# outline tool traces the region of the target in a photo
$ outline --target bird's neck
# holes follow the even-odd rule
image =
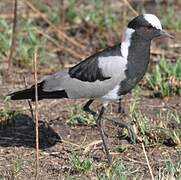
[[[125,70],[126,78],[125,80],[121,81],[120,85],[119,94],[121,95],[125,94],[135,87],[135,86],[143,77],[147,69],[149,62],[150,50],[150,46],[151,40],[150,42],[145,40],[136,34],[134,30],[132,29],[127,29],[125,35],[125,36],[121,44],[121,54],[127,61],[127,69]]]
[[[135,30],[130,28],[127,28],[124,34],[121,45],[121,53],[123,57],[129,61],[139,61],[140,65],[143,63],[145,64],[147,62],[148,64],[150,53],[150,45],[151,41],[148,41],[144,39],[135,33]]]

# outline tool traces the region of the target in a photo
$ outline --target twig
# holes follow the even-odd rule
[[[1,19],[10,20],[14,18],[14,15],[12,14],[0,14],[0,17]],[[39,18],[41,17],[37,14],[33,13],[29,13],[28,16],[30,18],[32,18],[37,19],[35,18]],[[21,17],[27,17],[27,13],[21,13]],[[48,16],[46,14],[42,14],[46,17]]]
[[[142,143],[142,148],[144,153],[147,164],[147,165],[149,169],[152,180],[154,180],[153,172],[152,171],[148,158],[146,153],[144,144],[142,142],[141,145]]]
[[[64,2],[64,0],[60,0],[60,13],[61,25],[64,26],[65,16]]]
[[[58,34],[59,39],[63,41],[64,43],[66,39],[68,41],[73,45],[77,47],[83,49],[81,50],[85,50],[85,47],[79,43],[74,40],[73,38],[69,37],[63,32],[58,28],[50,21],[42,14],[44,13],[42,13],[35,7],[34,6],[30,1],[27,0],[25,1],[28,6],[35,12],[48,24],[50,25],[48,26],[51,26]]]
[[[61,142],[67,144],[69,144],[78,148],[81,148],[80,145],[76,144],[66,140],[61,139]]]
[[[131,6],[131,4],[127,1],[129,0],[123,0],[124,2],[133,13],[137,16],[140,14]]]
[[[84,154],[88,153],[91,149],[93,147],[97,145],[102,143],[102,140],[96,140],[88,144],[83,147],[84,149],[83,154]]]
[[[35,162],[36,166],[35,179],[36,180],[38,179],[39,165],[39,139],[38,124],[38,94],[37,79],[37,50],[38,52],[37,48],[35,48],[34,55],[34,74],[35,90],[35,114],[36,130],[36,164]]]
[[[142,164],[143,165],[147,165],[147,163],[140,161],[127,157],[126,158],[125,156],[126,160],[133,162],[132,163]]]
[[[17,0],[14,0],[14,15],[13,24],[12,37],[11,46],[9,55],[8,60],[8,74],[10,74],[12,69],[12,62],[13,54],[16,48],[16,36],[17,22]]]

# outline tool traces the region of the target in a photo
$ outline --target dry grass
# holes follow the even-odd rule
[[[180,42],[180,21],[177,17],[179,4],[174,3],[170,4],[163,1],[157,4],[139,1],[139,4],[127,3],[131,1],[115,1],[114,5],[107,1],[103,2],[99,0],[87,1],[64,1],[64,18],[60,17],[59,8],[57,0],[50,1],[44,0],[44,4],[40,1],[28,1],[19,3],[18,10],[18,22],[17,45],[13,60],[13,66],[11,74],[12,82],[8,81],[6,76],[7,60],[11,39],[12,12],[7,8],[13,5],[11,1],[0,2],[0,8],[5,5],[6,12],[1,11],[0,17],[0,78],[4,82],[0,87],[0,144],[0,179],[34,179],[34,175],[35,167],[34,162],[35,136],[35,123],[32,119],[32,114],[29,110],[27,103],[23,101],[14,102],[3,99],[6,94],[19,88],[24,86],[23,76],[25,76],[28,84],[33,84],[33,78],[32,61],[35,46],[39,46],[38,61],[38,78],[54,72],[65,67],[70,67],[84,57],[91,54],[96,51],[119,41],[120,37],[119,33],[127,21],[134,16],[136,10],[139,14],[143,11],[149,12],[150,7],[163,21],[165,26],[177,37],[174,41],[169,41],[162,39],[153,42],[153,53],[151,59],[151,72],[154,77],[155,62],[157,65],[162,55],[174,65],[180,54],[181,49]],[[104,179],[144,179],[149,178],[161,180],[164,179],[181,179],[181,145],[180,141],[181,137],[180,128],[181,120],[181,110],[180,97],[178,93],[168,94],[161,99],[149,96],[155,91],[147,89],[148,83],[145,78],[139,86],[133,91],[131,95],[127,95],[123,101],[123,105],[130,116],[125,117],[117,113],[117,103],[112,104],[112,110],[106,113],[106,118],[113,118],[131,123],[135,130],[137,137],[137,144],[133,145],[129,143],[129,139],[127,131],[118,127],[114,127],[110,122],[106,122],[105,130],[109,137],[111,152],[114,162],[111,168],[107,168],[106,159],[101,146],[99,134],[92,117],[87,115],[81,111],[81,107],[85,102],[82,100],[46,100],[39,102],[39,134],[40,138],[39,163],[39,179]],[[94,109],[98,109],[100,105],[96,102],[93,106]],[[178,72],[178,78],[172,82],[174,84],[180,81]],[[163,7],[164,12],[160,12],[160,7]],[[172,23],[170,23],[170,17],[172,17]],[[171,9],[176,13],[173,15]],[[125,10],[120,12],[120,8]],[[177,84],[174,88],[178,88]]]

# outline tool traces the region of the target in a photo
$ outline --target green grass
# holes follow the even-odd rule
[[[128,110],[132,124],[134,124],[134,129],[136,130],[137,134],[138,137],[140,141],[141,141],[146,145],[150,144],[150,139],[148,135],[151,128],[149,118],[144,114],[140,111],[139,110],[139,97],[141,93],[141,89],[140,86],[137,86],[132,92],[132,98],[130,104],[129,102]]]
[[[177,95],[181,95],[181,59],[178,59],[175,63],[167,62],[165,58],[162,58],[160,61],[153,70],[152,74],[148,74],[146,77],[147,81],[147,87],[151,90],[153,91],[153,96],[155,97],[159,97],[163,98],[168,96]]]
[[[35,30],[37,28],[33,23],[31,20],[23,19],[21,19],[20,24],[21,29],[20,29],[22,33],[25,33],[25,35],[22,35],[18,37],[18,45],[14,62],[16,64],[20,64],[21,66],[32,65],[33,58],[35,47],[38,47],[39,51],[38,52],[38,61],[43,64],[43,59],[45,59],[45,46],[47,41],[44,37],[37,34]]]
[[[127,180],[129,176],[130,172],[127,168],[120,159],[119,161],[117,161],[112,165],[111,169],[106,169],[106,172],[103,174],[98,174],[97,177],[98,180],[111,180],[109,179],[114,180]]]
[[[93,167],[92,165],[93,159],[88,156],[80,156],[80,155],[76,153],[72,153],[72,154],[69,159],[70,159],[71,166],[73,171],[80,172],[84,172],[91,171]]]
[[[131,95],[132,93],[132,98],[130,103],[129,104],[128,109],[131,119],[134,115],[134,112],[138,110],[137,109],[139,104],[139,97],[141,93],[141,89],[139,85],[138,85],[132,90]]]
[[[56,6],[54,3],[53,3],[49,5],[48,5],[42,1],[41,0],[37,1],[36,0],[32,0],[35,7],[39,10],[41,11],[39,12],[45,13],[47,16],[48,20],[55,24],[61,23],[60,22],[60,10],[59,8],[60,2],[57,2]]]
[[[140,112],[141,111],[135,111],[133,117],[132,121],[133,121],[136,126],[138,133],[139,140],[143,142],[146,145],[152,144],[153,143],[152,140],[149,135],[150,134],[151,128],[150,121],[148,117]]]
[[[161,112],[158,116],[159,121],[153,121],[144,114],[142,113],[138,110],[136,110],[132,115],[132,119],[131,119],[135,125],[135,127],[137,131],[137,138],[146,145],[150,145],[155,146],[161,144],[165,144],[169,146],[180,146],[181,144],[181,132],[179,127],[178,127],[181,122],[181,116],[176,113],[170,112],[171,111],[165,112]]]
[[[116,160],[111,167],[107,167],[103,165],[99,166],[96,166],[96,165],[92,163],[92,159],[86,158],[76,154],[74,154],[70,157],[71,163],[72,172],[66,173],[65,175],[65,179],[70,180],[76,179],[79,177],[86,177],[83,175],[88,175],[86,176],[93,178],[91,179],[104,180],[124,180],[131,179],[136,180],[144,178],[149,176],[149,175],[148,171],[145,175],[145,168],[147,168],[147,166],[145,163],[144,167],[139,164],[129,163],[120,159]],[[157,166],[155,167],[154,176],[155,180],[159,180],[171,178],[171,177],[177,179],[175,180],[180,180],[181,176],[181,159],[175,160],[170,158],[166,158],[159,161],[159,167]],[[180,154],[178,154],[178,157],[180,157]]]
[[[74,0],[69,0],[69,5],[65,15],[67,16],[65,16],[67,21],[71,23],[76,23],[74,24],[78,23],[81,23],[81,20],[76,9],[76,1]]]
[[[85,1],[85,3],[78,7],[75,0],[69,0],[69,5],[66,12],[66,21],[75,24],[80,24],[84,21],[86,21],[88,23],[93,24],[100,27],[102,26],[105,27],[111,27],[118,19],[115,13],[112,12],[110,8],[105,11],[103,7],[104,6],[104,2],[100,0],[97,0]]]
[[[68,122],[69,123],[72,125],[91,125],[95,124],[95,120],[93,116],[90,114],[84,111],[83,111],[81,106],[75,106],[71,108],[71,111],[70,116]]]
[[[179,12],[176,10],[178,5],[177,4],[175,1],[171,0],[172,1],[166,1],[168,2],[164,3],[161,1],[156,1],[156,7],[158,16],[159,16],[162,23],[162,25],[164,28],[165,29],[177,30],[180,31],[181,29],[181,20],[179,16]]]
[[[10,26],[5,20],[1,19],[0,20],[0,63],[1,61],[7,53],[10,47],[10,42],[11,44],[10,40],[11,34],[11,30]]]
[[[158,113],[156,119],[160,122],[153,122],[151,118],[139,110],[139,97],[142,90],[138,87],[133,90],[133,98],[129,104],[128,111],[129,109],[130,118],[134,124],[137,130],[137,136],[146,146],[148,152],[153,151],[149,146],[153,145],[161,149],[163,144],[178,146],[181,146],[181,132],[179,128],[172,128],[171,124],[177,124],[181,123],[181,116],[177,113],[163,111]],[[109,169],[102,164],[102,160],[94,163],[93,159],[88,155],[81,155],[81,152],[74,152],[69,156],[71,171],[65,175],[65,179],[80,179],[83,174],[93,179],[92,176],[96,179],[105,180],[143,179],[147,166],[142,164],[136,166],[133,162],[123,161],[123,156],[128,154],[128,157],[134,158],[130,153],[130,146],[126,148],[122,144],[114,151],[125,152],[120,155],[121,159],[117,160]],[[103,27],[112,27],[115,23],[118,23],[119,16],[109,8],[104,11],[103,7],[105,2],[100,0],[86,0],[77,8],[77,0],[68,0],[67,4],[67,8],[65,12],[65,23],[66,27],[72,25],[78,25],[82,26],[83,21],[97,27],[98,32]],[[45,46],[47,45],[47,39],[36,32],[35,29],[42,28],[37,19],[24,19],[19,16],[18,25],[17,51],[13,63],[18,66],[25,67],[32,65],[34,49],[38,45],[39,49],[38,59],[43,65],[46,54]],[[178,59],[175,63],[167,62],[163,57],[157,66],[154,68],[152,73],[147,76],[147,88],[153,92],[152,96],[164,98],[165,97],[175,95],[181,95],[181,89],[179,84],[181,80],[181,59]],[[161,160],[163,163],[162,165],[153,163],[155,175],[160,173],[155,171],[155,169],[160,168],[164,173],[160,176],[155,176],[155,180],[168,179],[169,176],[178,180],[181,179],[181,160],[177,161],[168,157]],[[5,58],[9,51],[11,39],[12,24],[0,19],[0,63]],[[72,125],[90,125],[95,124],[95,120],[90,114],[83,112],[81,106],[71,108],[71,113],[68,122]],[[179,30],[181,29],[181,20],[179,16],[175,15],[174,9],[171,6],[167,11],[166,15],[162,13],[161,20],[164,28]],[[50,21],[57,24],[60,22],[59,7],[48,6],[39,1],[34,1],[35,5],[39,3],[38,9],[45,13]],[[19,175],[23,168],[23,164],[21,159],[17,157],[12,164],[12,170],[16,178]],[[0,113],[0,124],[6,122],[16,114],[8,110],[2,110]],[[100,47],[105,49],[106,45],[107,39],[100,37]],[[137,153],[142,153],[140,149],[135,154],[135,160],[137,157]],[[0,179],[5,179],[1,174],[0,175]],[[177,157],[181,157],[180,153]],[[160,151],[164,154],[166,152]],[[139,143],[135,146],[139,146]],[[155,152],[159,153],[159,150]]]
[[[167,13],[165,14],[164,12],[164,14],[161,18],[162,25],[165,29],[178,30],[178,31],[181,30],[181,19],[178,14],[176,16],[174,9],[174,7],[171,7],[167,9]]]
[[[168,159],[166,160],[165,161],[165,169],[168,174],[172,175],[173,179],[175,177],[176,180],[180,180],[181,178],[181,158],[180,161],[176,162],[177,163],[173,162],[173,160],[172,159]],[[179,155],[180,157],[180,154]]]
[[[160,134],[159,132],[160,137],[159,139],[160,143],[164,143],[170,145],[175,145],[173,146],[181,145],[181,132],[179,127],[178,126],[180,123],[181,125],[181,116],[177,113],[169,112],[170,111],[166,112],[161,112],[159,116],[158,117],[160,120],[159,124],[157,128],[160,130]]]
[[[22,164],[23,166],[22,161],[20,158],[17,158],[14,163],[14,169],[13,173],[15,177],[18,176],[18,175],[22,169]]]
[[[169,179],[180,180],[181,178],[181,159],[177,161],[173,160],[175,159],[167,158],[169,159],[164,159],[163,162],[164,164],[160,167],[159,168],[158,172],[156,173],[157,175],[155,176],[155,180],[161,180],[165,179],[163,180]],[[180,157],[180,154],[177,155]]]
[[[174,112],[170,110],[164,111],[164,112],[160,110],[158,114],[157,112],[156,118],[157,116],[157,120],[152,121],[152,119],[147,116],[142,112],[139,109],[139,96],[141,92],[139,87],[137,87],[137,88],[133,90],[132,95],[133,95],[130,103],[129,104],[128,109],[130,117],[130,119],[135,128],[137,134],[137,138],[146,145],[152,145],[165,144],[169,146],[177,146],[181,145],[181,132],[179,127],[178,127],[181,122],[181,115],[180,115],[176,112]]]
[[[45,55],[45,51],[46,53],[45,47],[47,40],[42,36],[38,35],[35,29],[39,27],[34,25],[32,21],[27,19],[21,18],[19,18],[18,34],[17,39],[17,43],[15,55],[13,59],[13,64],[20,66],[26,67],[27,66],[32,65],[34,51],[35,47],[39,47],[38,56],[38,61],[42,64],[44,63]],[[7,56],[7,52],[9,52],[11,40],[11,25],[4,21],[5,20],[0,20],[0,27],[2,28],[0,32],[0,59],[3,59],[5,55],[6,56]]]
[[[0,126],[5,125],[12,119],[12,117],[16,115],[18,113],[14,111],[10,111],[5,109],[4,110],[0,110]]]

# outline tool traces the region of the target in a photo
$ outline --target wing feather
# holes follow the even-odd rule
[[[97,53],[89,57],[83,61],[73,67],[69,69],[69,74],[71,78],[75,78],[80,80],[82,81],[95,82],[96,80],[103,81],[111,78],[112,77],[108,75],[104,75],[106,74],[102,72],[104,71],[101,67],[99,63],[99,59],[102,57],[115,56],[121,56],[120,48],[120,44],[118,44],[118,45],[104,49],[104,50]]]
[[[127,64],[127,60],[123,58],[120,54],[120,46],[114,46],[116,47],[110,48],[90,57],[72,68],[65,70],[61,72],[58,72],[50,76],[44,80],[44,84],[43,91],[49,92],[59,90],[63,90],[67,93],[69,98],[97,98],[103,96],[115,88],[115,86],[119,85],[121,81],[125,79],[125,72]]]

